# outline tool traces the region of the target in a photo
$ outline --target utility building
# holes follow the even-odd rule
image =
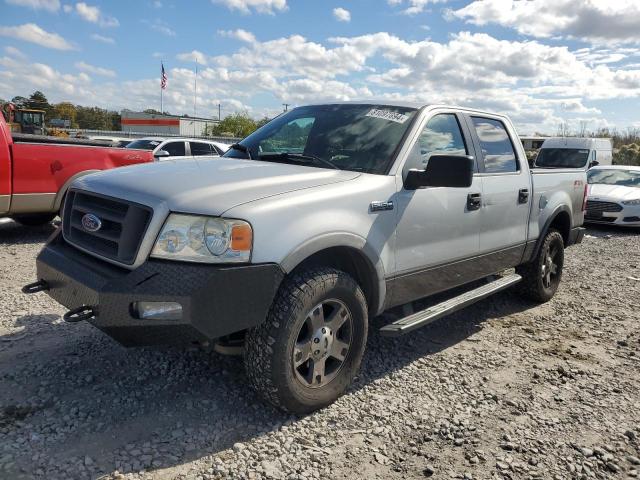
[[[171,135],[189,137],[203,136],[207,127],[218,124],[218,120],[194,117],[184,117],[168,115],[153,114],[141,112],[135,112],[124,109],[121,113],[121,130],[124,132],[148,133],[150,135]]]

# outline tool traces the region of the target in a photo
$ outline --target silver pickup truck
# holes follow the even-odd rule
[[[70,310],[64,317],[68,322],[86,320],[126,346],[168,343],[212,343],[221,351],[242,350],[249,380],[266,399],[288,412],[308,412],[329,404],[346,390],[359,368],[364,353],[370,318],[387,311],[396,314],[380,333],[400,336],[514,284],[533,301],[547,302],[557,290],[562,274],[565,247],[582,241],[586,178],[584,170],[529,170],[525,154],[511,121],[503,116],[461,108],[384,101],[336,103],[298,107],[278,117],[237,144],[221,158],[173,161],[123,168],[83,177],[74,183],[66,198],[61,228],[48,242],[37,258],[37,281],[23,288],[27,294],[43,290]],[[443,300],[425,309],[414,308],[417,300],[437,294]]]

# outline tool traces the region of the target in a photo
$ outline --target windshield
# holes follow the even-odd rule
[[[140,140],[135,140],[127,144],[125,148],[136,149],[150,150],[154,150],[162,142],[159,140],[152,140],[138,139]]]
[[[43,114],[38,112],[18,112],[16,115],[17,122],[27,125],[42,126]]]
[[[225,153],[225,157],[242,158],[300,164],[323,168],[333,168],[385,175],[389,168],[402,139],[416,113],[416,109],[401,107],[354,104],[341,104],[298,107],[276,118],[240,142],[240,146],[236,146]]]
[[[589,184],[596,184],[615,185],[640,188],[640,171],[617,169],[593,169],[588,171],[587,175]]]
[[[544,148],[540,150],[535,162],[536,167],[557,168],[578,168],[585,167],[589,154],[589,149],[550,148]]]

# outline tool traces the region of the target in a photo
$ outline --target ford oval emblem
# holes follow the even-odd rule
[[[102,222],[99,217],[91,213],[87,213],[82,217],[81,221],[83,229],[90,232],[95,232],[99,230],[102,226]]]

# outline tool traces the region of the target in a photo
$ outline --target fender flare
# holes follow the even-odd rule
[[[59,190],[56,195],[53,206],[54,211],[58,212],[60,209],[63,200],[71,184],[77,179],[86,175],[99,172],[103,170],[92,169],[94,170],[87,170],[79,172],[75,174],[65,181],[63,185]]]
[[[320,251],[335,247],[348,247],[361,252],[372,268],[377,278],[374,283],[377,288],[377,307],[375,312],[371,312],[374,316],[383,311],[386,297],[386,291],[385,272],[383,264],[379,256],[371,245],[361,236],[348,232],[333,232],[321,235],[308,240],[299,245],[286,255],[280,264],[286,275],[292,271],[305,260]]]
[[[572,213],[568,206],[564,204],[561,204],[556,207],[546,220],[544,225],[540,232],[540,234],[530,255],[525,256],[525,263],[530,261],[537,256],[539,252],[545,237],[551,225],[562,211],[568,214],[570,221],[570,229],[571,227],[571,223]]]

